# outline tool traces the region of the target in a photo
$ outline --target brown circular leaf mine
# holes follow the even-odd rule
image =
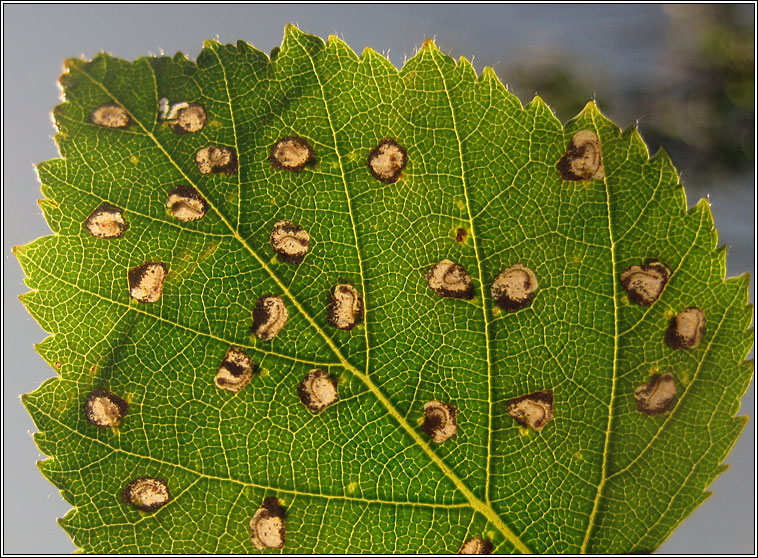
[[[493,550],[493,545],[488,539],[472,538],[465,542],[457,554],[492,554]]]
[[[671,319],[669,326],[664,336],[665,341],[671,349],[690,348],[694,348],[698,346],[701,341],[705,331],[706,321],[705,316],[702,310],[696,307],[688,307],[679,312],[675,317]]]
[[[545,390],[532,393],[515,398],[506,401],[506,409],[509,415],[520,424],[525,427],[537,430],[541,430],[545,425],[553,419],[553,396],[552,391]]]
[[[457,434],[457,429],[456,416],[457,412],[455,406],[434,400],[424,404],[424,411],[425,415],[422,427],[423,431],[436,443],[441,443]]]
[[[672,374],[668,373],[662,375],[656,374],[652,376],[651,381],[636,388],[634,392],[637,411],[649,415],[654,415],[668,412],[672,406],[676,396],[676,384]]]
[[[364,312],[364,308],[362,298],[356,289],[350,284],[340,284],[334,287],[331,296],[331,302],[327,310],[327,316],[330,323],[335,327],[342,330],[350,330],[362,320]]]
[[[602,160],[600,140],[593,130],[581,130],[573,136],[564,155],[557,164],[557,169],[563,180],[575,181],[580,180],[601,179],[605,178]]]
[[[372,175],[377,179],[384,183],[388,184],[396,182],[400,176],[407,163],[407,151],[393,139],[389,138],[384,138],[380,142],[370,153],[367,159],[367,164]]]
[[[126,110],[122,107],[113,103],[107,103],[95,109],[90,113],[89,118],[91,122],[99,126],[110,128],[123,128],[127,127],[131,120],[129,115]]]
[[[309,248],[309,235],[307,231],[287,220],[280,220],[273,226],[270,236],[270,240],[272,248],[281,260],[290,264],[297,265],[302,262]]]
[[[288,311],[282,298],[275,296],[264,296],[259,298],[253,311],[253,329],[258,338],[265,341],[273,339],[285,325],[288,319]]]
[[[92,391],[88,396],[84,408],[85,416],[89,422],[97,426],[105,428],[110,428],[118,426],[128,412],[128,405],[126,401],[120,397],[108,391],[97,388]]]
[[[107,203],[103,203],[91,212],[85,221],[84,226],[93,237],[104,239],[119,238],[123,236],[128,226],[123,217],[121,209]]]
[[[194,133],[203,129],[207,122],[207,116],[203,105],[192,103],[177,111],[175,118],[171,120],[170,125],[173,131],[178,134]]]
[[[231,148],[214,146],[208,146],[197,151],[195,158],[199,171],[203,174],[218,173],[222,172],[230,176],[236,173],[238,167],[236,153]]]
[[[272,166],[278,170],[287,170],[293,172],[299,172],[303,170],[308,163],[312,162],[315,158],[315,153],[313,148],[305,139],[294,136],[289,136],[279,140],[272,148],[270,152],[269,160]]]
[[[468,235],[468,233],[466,229],[462,227],[458,227],[456,231],[456,241],[460,243],[466,242],[465,241]]]
[[[338,393],[337,382],[323,370],[319,369],[312,369],[304,378],[300,383],[298,387],[298,394],[302,403],[310,411],[315,414],[319,413],[338,400]]]
[[[466,270],[461,266],[453,263],[452,261],[445,259],[430,267],[425,274],[425,279],[429,286],[441,297],[448,297],[464,299],[472,299],[474,295],[474,287],[470,276]]]
[[[620,276],[621,282],[630,300],[639,305],[648,306],[658,299],[669,278],[670,272],[669,268],[661,262],[654,261],[644,265],[634,265],[627,268]]]
[[[207,204],[204,198],[198,193],[196,189],[188,185],[178,185],[169,192],[167,200],[167,206],[172,216],[181,221],[186,222],[203,218],[207,211]]]
[[[156,302],[162,295],[164,281],[168,270],[165,264],[158,262],[146,262],[128,271],[128,278],[131,297],[141,302],[148,303]]]
[[[507,311],[516,311],[529,305],[532,301],[538,286],[537,278],[533,271],[528,267],[520,264],[514,264],[501,272],[495,279],[491,288],[491,295],[499,307]]]
[[[123,490],[121,496],[124,503],[132,506],[141,511],[148,512],[155,511],[167,503],[170,499],[169,489],[165,480],[157,478],[140,477],[130,482]]]
[[[256,512],[250,521],[250,531],[251,541],[257,549],[262,551],[269,548],[274,548],[279,549],[283,548],[285,541],[285,513],[284,509],[276,498],[272,497],[267,497],[260,508]]]
[[[252,377],[254,369],[254,365],[251,359],[241,350],[235,347],[230,347],[219,366],[214,382],[218,388],[227,390],[236,393],[243,389],[250,381]]]

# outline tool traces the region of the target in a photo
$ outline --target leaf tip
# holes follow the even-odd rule
[[[23,406],[29,411],[30,398],[30,394],[28,393],[24,393],[19,396],[20,401]]]
[[[582,117],[589,118],[593,118],[602,117],[602,114],[599,109],[595,100],[593,99],[585,104],[585,105],[576,118],[580,118]]]
[[[292,23],[286,23],[284,30],[284,38],[292,37],[296,37],[304,33],[294,24]]]
[[[481,75],[483,79],[494,80],[500,81],[496,73],[492,67],[490,66],[485,66],[482,71]]]
[[[214,50],[218,48],[221,44],[218,40],[212,39],[208,39],[204,41],[203,42],[203,48],[205,49]]]
[[[433,38],[426,38],[420,49],[420,53],[422,51],[428,50],[433,51],[438,50],[434,40]]]

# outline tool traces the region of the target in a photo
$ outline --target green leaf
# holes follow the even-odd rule
[[[276,498],[285,510],[285,552],[456,552],[471,537],[491,540],[495,552],[625,552],[654,550],[702,500],[745,423],[734,416],[753,370],[744,360],[752,344],[746,276],[725,280],[725,264],[706,201],[688,211],[684,192],[665,152],[650,157],[635,128],[622,132],[591,103],[564,128],[538,96],[524,108],[487,67],[479,78],[465,58],[456,63],[428,41],[400,71],[369,48],[359,58],[335,36],[325,43],[290,26],[273,60],[243,42],[233,46],[209,41],[195,63],[181,55],[124,61],[101,53],[92,61],[68,60],[61,80],[67,100],[54,111],[61,158],[38,165],[45,215],[54,233],[15,250],[27,276],[26,308],[51,335],[37,349],[59,374],[23,399],[40,432],[34,438],[48,458],[39,468],[75,508],[60,522],[78,547],[87,552],[253,553],[249,523],[267,498]],[[532,269],[538,285],[531,303],[515,311],[501,310],[490,295],[494,278],[513,263]],[[563,180],[559,169],[576,133],[587,129],[599,136],[603,169],[588,180]],[[669,281],[648,307],[631,301],[620,278],[625,269],[653,261],[665,262]],[[426,283],[429,267],[446,259],[464,267],[472,278],[473,298],[440,297]],[[308,231],[310,246],[301,264],[288,263],[274,253],[270,239],[273,225],[284,218]],[[335,378],[340,398],[318,414],[308,410],[298,395],[298,384],[315,367]],[[664,338],[675,315],[693,305],[705,313],[706,331],[697,347],[672,349]],[[354,329],[336,329],[329,317],[330,294],[337,284],[350,284],[362,297],[364,312]],[[383,138],[392,138],[407,151],[407,165],[395,182],[374,178],[366,160]],[[522,427],[509,415],[514,398],[549,390],[554,418],[539,429]],[[122,501],[125,487],[140,477],[164,479],[171,494],[167,504],[146,513]],[[634,393],[656,374],[673,378],[677,393],[666,412],[651,415],[638,411]],[[290,318],[271,341],[252,333],[254,307],[261,296],[281,296]],[[86,400],[97,389],[115,393],[129,404],[118,427],[96,426],[84,414]],[[316,156],[300,173],[277,168],[268,159],[277,141],[294,135],[308,141]],[[237,393],[216,386],[216,372],[232,346],[256,363],[250,382]],[[425,403],[436,400],[457,409],[457,435],[437,444],[423,429]],[[161,297],[143,303],[129,295],[134,270],[146,262],[161,262],[167,271]],[[192,186],[205,202],[204,217],[183,222],[166,207],[169,193],[178,185]],[[85,224],[103,202],[120,209],[127,228],[116,238],[95,238]],[[179,134],[163,100],[201,104],[208,118],[201,130]],[[210,145],[234,150],[239,168],[203,175],[195,155]],[[129,120],[124,128],[99,125],[92,111],[107,104]],[[185,200],[184,211],[202,211],[203,201]]]

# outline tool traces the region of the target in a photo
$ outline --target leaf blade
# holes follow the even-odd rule
[[[592,480],[606,465],[595,464],[595,472],[588,471],[581,458],[574,458],[575,448],[585,442],[585,447],[594,445],[585,441],[580,422],[567,430],[570,438],[562,443],[556,433],[548,431],[536,439],[534,436],[523,437],[511,427],[503,403],[510,396],[552,385],[571,385],[572,392],[564,391],[564,394],[579,394],[590,403],[583,403],[582,409],[597,413],[604,404],[603,395],[613,401],[613,389],[617,382],[611,378],[611,391],[599,395],[582,387],[581,382],[566,372],[570,367],[564,366],[561,360],[583,362],[584,369],[588,360],[595,362],[609,351],[606,345],[599,348],[597,354],[583,360],[560,355],[565,340],[556,324],[567,322],[565,315],[574,315],[577,319],[573,326],[586,322],[590,332],[597,325],[597,314],[588,313],[580,304],[572,310],[575,314],[560,315],[560,298],[549,293],[563,294],[573,281],[576,301],[587,296],[592,309],[615,307],[618,270],[614,257],[609,266],[600,254],[610,249],[602,238],[602,226],[577,225],[576,219],[584,219],[588,224],[601,219],[586,208],[605,195],[605,204],[611,212],[608,191],[601,191],[595,184],[563,187],[553,167],[562,154],[564,138],[570,138],[539,99],[524,109],[489,74],[478,79],[466,62],[457,65],[445,57],[430,43],[398,73],[370,51],[359,59],[342,42],[331,40],[325,47],[320,40],[288,29],[282,49],[273,65],[265,66],[264,56],[243,45],[236,48],[210,43],[198,59],[198,73],[192,79],[214,83],[213,72],[222,74],[226,101],[219,101],[220,107],[227,105],[233,134],[223,124],[215,135],[212,128],[189,148],[173,147],[160,141],[169,142],[174,139],[167,130],[148,124],[153,117],[146,107],[155,106],[162,86],[171,91],[183,91],[180,86],[163,85],[160,76],[161,72],[178,74],[172,79],[182,82],[179,74],[188,70],[195,73],[191,63],[186,63],[176,57],[172,63],[165,59],[140,60],[131,65],[102,56],[100,68],[95,64],[92,68],[102,72],[104,83],[114,79],[108,73],[114,67],[131,76],[134,70],[142,73],[135,83],[149,83],[148,74],[153,75],[153,93],[149,101],[135,101],[134,119],[142,129],[144,137],[129,137],[128,140],[137,148],[133,151],[145,153],[157,149],[159,156],[146,156],[147,161],[165,159],[164,167],[157,165],[159,184],[169,184],[177,180],[187,180],[208,199],[216,218],[204,220],[201,224],[178,227],[165,216],[165,210],[160,207],[162,200],[152,191],[144,203],[131,201],[131,194],[125,198],[125,206],[145,208],[146,224],[138,222],[143,216],[132,210],[133,230],[155,230],[156,237],[166,236],[165,227],[179,228],[180,241],[164,242],[159,256],[181,262],[182,254],[205,254],[210,248],[207,239],[215,234],[222,238],[203,261],[171,267],[180,289],[191,279],[204,272],[207,281],[214,284],[210,292],[215,293],[216,300],[232,298],[232,310],[204,316],[209,309],[206,299],[184,302],[179,291],[167,286],[165,301],[177,301],[165,306],[196,308],[191,314],[190,327],[184,327],[183,333],[176,334],[184,318],[177,311],[166,318],[163,304],[156,310],[137,311],[136,330],[140,339],[148,339],[150,336],[174,341],[177,355],[182,355],[181,346],[195,347],[192,358],[181,356],[185,359],[183,367],[163,358],[164,355],[144,359],[154,364],[162,364],[175,372],[192,367],[212,371],[229,344],[241,345],[262,357],[262,363],[291,379],[298,376],[296,365],[325,363],[333,368],[337,364],[349,372],[344,386],[350,388],[346,414],[354,422],[357,416],[367,419],[365,409],[350,407],[362,394],[386,409],[386,415],[370,419],[381,421],[382,428],[373,429],[364,427],[359,432],[365,432],[368,439],[382,431],[400,426],[401,433],[392,438],[399,448],[411,446],[413,455],[402,461],[397,460],[393,474],[403,479],[402,472],[416,471],[437,486],[444,486],[443,492],[446,496],[439,503],[437,491],[421,492],[420,500],[427,506],[460,506],[452,494],[464,495],[471,509],[468,511],[470,523],[480,530],[469,533],[487,533],[488,526],[481,524],[484,517],[516,550],[527,551],[530,548],[538,551],[571,550],[579,547],[579,540],[588,541],[595,513],[583,511],[591,501],[594,508],[599,506],[601,489],[593,501],[590,497],[576,498],[576,487],[566,487],[554,481],[567,471],[581,484],[581,490],[588,495],[605,480]],[[316,238],[328,238],[333,232],[340,232],[348,253],[355,249],[355,257],[343,256],[337,263],[334,258],[318,255],[314,247],[313,257],[327,271],[310,275],[313,276],[313,281],[304,280],[299,268],[296,272],[273,260],[266,260],[252,245],[266,245],[266,224],[270,224],[276,214],[277,203],[259,206],[246,222],[242,200],[257,200],[254,187],[251,194],[246,194],[242,185],[264,183],[264,191],[269,189],[291,194],[294,191],[307,194],[302,199],[316,199],[322,185],[326,192],[343,193],[347,209],[339,227],[331,215],[322,211],[320,214],[329,216],[332,227],[319,229]],[[239,102],[237,112],[230,91],[244,91],[242,84],[251,80],[247,77],[228,78],[241,75],[242,67],[252,66],[261,72],[271,72],[272,66],[282,73],[271,79],[277,83],[287,82],[287,76],[306,76],[302,86],[294,85],[273,95],[280,99],[294,91],[300,96],[293,106],[278,108],[268,113],[282,119],[292,117],[295,123],[302,120],[304,129],[310,127],[320,132],[313,135],[321,158],[311,180],[314,182],[298,187],[293,176],[271,174],[262,145],[267,145],[287,132],[276,126],[267,129],[268,121],[257,123],[250,115],[256,111]],[[517,327],[517,330],[541,330],[552,340],[551,346],[524,337],[521,341],[524,344],[513,351],[513,346],[499,353],[494,343],[499,340],[508,343],[507,328],[498,326],[525,320],[526,311],[512,316],[494,317],[490,324],[486,296],[487,275],[491,280],[511,254],[516,254],[512,246],[498,247],[499,235],[487,236],[488,229],[502,233],[506,231],[515,239],[515,247],[524,246],[527,239],[534,242],[529,246],[541,283],[542,301],[536,299],[531,321]],[[188,418],[208,431],[221,430],[214,444],[214,460],[202,458],[197,450],[194,457],[185,447],[192,447],[194,437],[187,431],[177,430],[178,439],[184,446],[168,444],[162,451],[172,451],[179,461],[188,459],[199,464],[199,469],[207,477],[206,468],[213,476],[224,475],[224,479],[234,479],[231,463],[248,464],[234,470],[250,484],[235,493],[230,509],[236,509],[240,500],[261,501],[264,494],[250,490],[250,487],[265,490],[262,485],[253,486],[252,479],[269,474],[268,466],[276,461],[267,456],[264,459],[243,446],[250,445],[244,437],[240,437],[237,426],[230,426],[230,421],[239,418],[238,414],[219,415],[217,422],[212,421],[207,410],[194,407]],[[369,104],[378,97],[381,111],[363,106],[358,115],[378,115],[374,121],[383,123],[372,130],[374,142],[389,130],[400,130],[399,135],[406,134],[415,140],[411,159],[417,166],[410,166],[401,184],[411,190],[405,196],[399,190],[377,187],[365,169],[365,160],[355,154],[364,151],[371,145],[370,137],[361,137],[362,122],[355,120],[350,112],[339,107],[330,112],[328,98],[340,99],[340,92],[346,92],[348,98],[356,96],[353,93],[356,84],[373,81],[377,95],[365,95]],[[441,211],[427,221],[417,221],[415,231],[412,226],[406,228],[414,231],[414,241],[423,239],[425,233],[430,241],[420,243],[424,250],[403,258],[395,247],[392,258],[374,276],[372,266],[363,266],[358,238],[366,239],[367,262],[379,261],[383,252],[394,245],[398,234],[372,231],[371,218],[381,223],[382,216],[376,215],[370,209],[377,204],[398,208],[421,192],[423,197],[434,193],[433,180],[440,179],[439,200],[453,208],[451,216]],[[461,258],[469,269],[478,269],[474,277],[480,301],[464,306],[446,304],[453,301],[424,298],[429,292],[422,279],[424,267],[456,249],[449,230],[455,229],[455,222],[468,221],[473,255],[462,249]],[[261,291],[260,283],[265,289],[283,292],[298,311],[286,329],[280,344],[278,339],[274,344],[277,350],[263,350],[255,340],[245,340],[244,327],[222,327],[225,334],[207,338],[204,344],[198,342],[201,329],[198,324],[205,325],[209,333],[220,324],[249,322],[250,300],[245,293]],[[339,333],[327,334],[324,325],[324,298],[309,296],[306,291],[315,284],[323,292],[335,275],[347,273],[355,279],[357,277],[367,301],[366,324],[347,339]],[[472,421],[460,433],[456,445],[445,445],[432,449],[413,424],[413,418],[421,416],[421,404],[436,393],[450,395],[465,412],[464,415],[482,414],[487,417],[487,427],[481,427]],[[393,338],[423,323],[425,319],[442,309],[454,324],[467,324],[461,331],[445,332],[445,320],[439,323],[432,339],[441,339],[441,347],[457,349],[455,354],[438,356],[432,351],[433,359],[418,353],[410,360],[397,356],[397,345],[392,346]],[[211,140],[236,147],[240,160],[240,171],[229,182],[222,176],[192,178],[192,150]],[[57,170],[67,176],[70,174],[79,178],[84,171],[78,167],[87,167],[91,183],[96,182],[102,165],[95,148],[91,156],[82,146],[87,144],[79,135],[76,140],[69,139],[64,125],[58,140],[62,153],[68,157],[65,168]],[[541,256],[549,254],[555,260],[563,258],[567,265],[596,263],[606,286],[599,294],[583,284],[593,285],[592,273],[596,270],[581,270],[576,265],[569,282],[553,284],[555,277],[561,276],[554,263],[540,263]],[[310,527],[301,533],[297,527],[292,528],[302,545],[315,551],[331,547],[332,541],[341,537],[336,532],[328,542],[321,539],[323,525],[309,525],[295,504],[297,496],[289,506],[295,519]],[[442,541],[428,542],[417,534],[408,538],[408,545],[402,548],[413,549],[412,542],[418,543],[417,547],[436,551],[449,550],[464,539],[465,519],[447,529],[443,546]],[[537,469],[539,484],[553,489],[559,499],[558,506],[550,499],[541,498],[538,510],[533,506],[531,494],[524,490],[524,470]],[[111,287],[101,299],[115,303],[124,296],[125,287],[122,270],[136,264],[124,261],[124,248],[113,253],[122,256],[108,282]],[[82,260],[87,260],[88,238],[61,241],[61,245],[51,249],[48,256],[29,259],[31,269],[45,258],[55,261],[56,252],[77,252]],[[490,160],[488,167],[482,167],[476,155],[492,148],[492,138],[505,135],[503,146],[518,145],[513,154],[502,148],[503,162]],[[483,352],[486,356],[477,360],[484,363],[488,371],[479,375],[487,380],[473,386],[470,379],[456,375],[462,370],[476,370],[466,357]],[[507,372],[507,366],[512,361],[516,370],[535,368],[534,363],[556,362],[558,370],[564,372],[565,379],[555,371],[528,372],[526,378],[517,378]],[[441,111],[433,114],[436,116],[434,124],[419,110],[426,104],[434,104],[434,95],[448,104],[451,124],[448,127]],[[612,153],[619,131],[607,121],[592,122],[593,127],[607,130],[601,134],[604,146]],[[318,89],[326,112],[326,125],[315,118],[307,84]],[[257,402],[263,408],[270,406],[270,402],[287,399],[282,384],[268,385],[266,396]],[[410,363],[420,367],[415,390],[409,391],[401,373],[403,365]],[[204,550],[223,548],[212,541],[178,540],[171,546],[158,546],[163,550],[183,548],[189,551],[191,542],[203,545]],[[406,302],[400,306],[404,311],[398,316],[397,309],[388,311],[408,282],[408,276],[416,278]],[[350,500],[344,494],[354,481],[348,474],[327,484],[336,492],[341,492],[344,500]],[[224,280],[224,267],[228,267],[228,261],[245,262],[243,269],[237,271],[235,286]],[[557,254],[550,246],[556,238],[574,250],[583,250],[580,262],[573,261],[577,253]],[[498,181],[492,178],[502,165],[506,177],[512,177],[510,187],[501,192],[493,187]],[[469,107],[471,105],[484,113],[482,118],[474,118],[475,110],[462,117],[460,132],[454,106]],[[313,483],[294,468],[294,461],[289,467],[292,470],[290,486]],[[527,177],[530,193],[522,198],[523,203],[519,205],[518,177]],[[300,64],[311,66],[312,74],[307,69],[299,74],[292,65],[297,58],[293,45],[301,47]],[[152,417],[153,427],[178,428],[176,419],[173,425],[159,415]],[[567,515],[586,516],[589,527],[583,531],[574,524],[581,521],[566,521]],[[499,473],[498,492],[491,501],[491,468]],[[157,409],[169,409],[174,403],[169,398],[143,406]],[[610,335],[601,331],[593,332],[600,346],[607,336],[615,340],[611,352],[615,352],[616,333]],[[415,208],[405,217],[410,226],[415,224],[411,217],[424,217],[424,208]],[[490,115],[490,111],[499,113],[503,119],[520,123],[501,130],[502,122]],[[447,149],[457,155],[458,173],[453,164],[439,153]],[[185,479],[186,491],[199,490],[204,484],[197,480]],[[380,514],[386,513],[382,505],[402,505],[392,499],[375,501]],[[342,507],[332,505],[338,518],[353,510],[348,502]],[[142,259],[154,256],[136,243],[128,251],[130,254],[142,251]],[[508,455],[518,455],[522,468],[509,469]],[[219,399],[213,388],[203,388],[197,392],[203,397]],[[115,159],[105,168],[110,174],[128,158]],[[385,101],[387,88],[391,98],[403,97],[404,105],[394,105]],[[556,446],[563,452],[562,456],[570,465],[563,463],[553,455],[552,461],[548,458]],[[497,534],[497,551],[511,549],[510,545]],[[506,210],[509,203],[521,208],[521,212],[510,218]],[[282,439],[292,439],[292,432],[288,428],[275,430]],[[239,138],[256,137],[247,153]],[[577,328],[568,338],[582,340],[588,334]],[[594,436],[607,441],[610,440],[610,429],[600,430]],[[267,418],[261,414],[250,422],[252,431],[255,424],[266,424]],[[422,521],[435,526],[442,520],[433,514]],[[551,524],[564,525],[560,533],[549,533],[547,526]],[[77,218],[72,218],[67,232],[76,236]],[[456,192],[462,189],[464,207],[456,206]],[[72,286],[71,299],[84,291],[77,283]],[[109,143],[106,135],[95,132],[95,142]],[[79,424],[78,429],[87,427],[74,413],[68,419]],[[618,318],[601,322],[605,326],[618,327]],[[370,349],[380,364],[375,370],[369,358]],[[295,416],[299,407],[297,401],[286,405]],[[491,96],[488,104],[480,96],[486,86]],[[32,314],[42,315],[48,308],[40,304]],[[365,363],[353,364],[357,354],[365,354]],[[84,280],[71,268],[63,275],[77,277],[77,281]],[[47,288],[52,292],[54,275],[48,273]],[[248,468],[258,460],[266,463],[255,471]],[[111,189],[93,188],[92,198],[98,198],[95,191],[111,193]],[[321,475],[317,474],[317,489],[324,493]],[[171,383],[164,383],[159,389],[172,393]],[[407,496],[413,488],[413,475],[407,474],[409,484]],[[500,105],[490,100],[494,90],[499,95]],[[371,529],[367,528],[362,541],[371,540]],[[486,405],[477,400],[480,392],[486,394]],[[150,377],[144,377],[137,385],[150,385]],[[96,292],[102,281],[94,281],[90,290]],[[122,306],[132,312],[137,306],[132,302]],[[82,108],[78,118],[86,123],[86,111]],[[352,201],[349,189],[354,187],[359,192]],[[610,170],[616,157],[605,157]],[[383,481],[386,490],[395,483],[390,479]],[[585,238],[588,235],[601,235],[597,242]],[[64,123],[66,111],[55,112]],[[44,411],[40,406],[31,414],[40,416]],[[415,173],[419,169],[434,169],[437,172]],[[146,436],[140,443],[149,448],[149,436]],[[110,254],[105,258],[109,263],[119,259]],[[52,325],[64,322],[62,318],[49,320]],[[559,413],[555,417],[571,420],[571,416]],[[330,203],[340,198],[327,196],[324,201]],[[224,307],[219,303],[209,305],[212,310]],[[110,536],[94,542],[105,545]],[[353,136],[359,138],[360,150],[354,144]],[[271,438],[257,438],[262,446]],[[84,67],[73,63],[74,73]],[[482,218],[481,233],[475,218]],[[55,181],[52,173],[42,181]],[[387,540],[385,548],[392,548],[393,540]],[[240,62],[242,57],[249,57],[253,62]],[[287,487],[277,485],[277,490],[286,492]],[[235,532],[244,534],[238,522]],[[335,428],[334,437],[345,433]],[[71,159],[79,159],[85,163],[77,165]],[[553,216],[557,217],[557,226],[551,225]],[[183,528],[178,522],[172,529],[181,530]],[[488,455],[482,468],[482,453]],[[451,95],[459,95],[457,106]],[[481,324],[474,316],[485,316]],[[452,373],[444,372],[445,368],[456,368]],[[498,375],[489,372],[490,368],[497,368]],[[314,462],[303,462],[307,470]],[[541,215],[546,206],[550,216]],[[506,425],[498,431],[493,424]],[[136,540],[132,549],[142,548]],[[270,179],[280,180],[275,188]],[[484,350],[482,350],[480,339],[485,337]],[[355,438],[347,438],[346,443],[355,443]],[[398,210],[385,212],[389,214],[401,214]],[[287,350],[295,350],[297,354],[287,355]],[[160,428],[151,430],[160,437]],[[512,157],[518,157],[522,162],[514,163]],[[130,330],[128,336],[134,338],[135,330]],[[519,353],[527,354],[528,358],[520,359]],[[378,83],[392,84],[384,89]],[[589,280],[580,281],[583,272]],[[392,326],[391,335],[383,330]],[[294,433],[308,426],[295,427]],[[364,386],[356,388],[354,379]],[[396,521],[392,529],[401,530]],[[437,478],[440,470],[446,479]],[[594,119],[595,113],[590,106],[589,112]],[[501,355],[499,361],[489,354]],[[316,204],[314,213],[318,215],[319,204]],[[553,302],[545,307],[545,298]],[[445,387],[453,380],[453,389]],[[473,389],[461,389],[456,383]],[[298,292],[297,284],[306,285]],[[327,282],[322,275],[332,275]],[[305,542],[314,538],[313,546]],[[317,509],[328,510],[328,504]],[[323,82],[320,79],[320,71],[324,72]],[[447,75],[453,88],[448,88]],[[340,246],[339,242],[324,247]],[[225,448],[226,440],[234,441]],[[525,443],[533,444],[524,451]],[[338,184],[330,187],[330,179]],[[533,197],[541,196],[539,204]],[[466,165],[467,157],[471,158],[470,165]],[[228,75],[227,66],[234,69]],[[329,437],[319,441],[329,443]],[[358,546],[358,548],[372,550],[373,548]],[[211,95],[205,98],[210,105]],[[62,185],[71,181],[59,180]],[[147,148],[151,140],[155,146]],[[499,409],[497,416],[491,409]],[[612,415],[605,419],[612,423]],[[270,429],[277,429],[272,421]],[[458,543],[451,543],[453,535]],[[229,61],[226,65],[222,62],[227,57]],[[382,478],[375,470],[376,479]],[[228,255],[242,254],[240,258]],[[489,338],[492,329],[492,347]],[[435,71],[438,79],[431,78]],[[357,444],[354,452],[362,448]],[[354,87],[344,87],[346,82]],[[237,295],[228,297],[230,291]],[[604,292],[614,292],[605,297]],[[365,517],[365,510],[358,517]],[[85,217],[88,211],[80,211]],[[417,223],[429,223],[420,227]],[[345,272],[345,266],[353,271]],[[172,340],[178,336],[182,341]],[[110,353],[116,352],[112,345]],[[611,139],[607,142],[604,133]],[[532,219],[523,219],[525,214]],[[249,506],[248,515],[253,515]],[[143,322],[150,320],[151,326]],[[215,255],[220,249],[223,254]],[[564,205],[573,211],[566,211]]]

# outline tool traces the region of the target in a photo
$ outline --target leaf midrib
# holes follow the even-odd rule
[[[284,294],[294,305],[300,313],[321,337],[339,360],[343,367],[360,379],[391,415],[421,449],[453,483],[469,502],[472,508],[488,519],[519,552],[530,553],[532,552],[503,521],[491,506],[477,497],[407,421],[368,376],[348,361],[333,341],[315,321],[268,265],[246,241],[220,210],[195,182],[184,171],[149,129],[114,95],[101,83],[80,66],[73,66],[69,71],[78,71],[99,88],[115,103],[126,111],[132,119],[143,131],[189,184],[197,190],[206,200],[209,209],[213,211],[244,249],[248,251],[261,267],[274,281]],[[148,68],[153,77],[154,83],[157,83],[153,67],[143,60],[135,63],[143,62]],[[310,53],[304,49],[311,62],[315,65]],[[334,131],[330,121],[330,127],[333,135]],[[210,43],[215,48],[217,43]],[[231,112],[231,102],[229,106]]]

